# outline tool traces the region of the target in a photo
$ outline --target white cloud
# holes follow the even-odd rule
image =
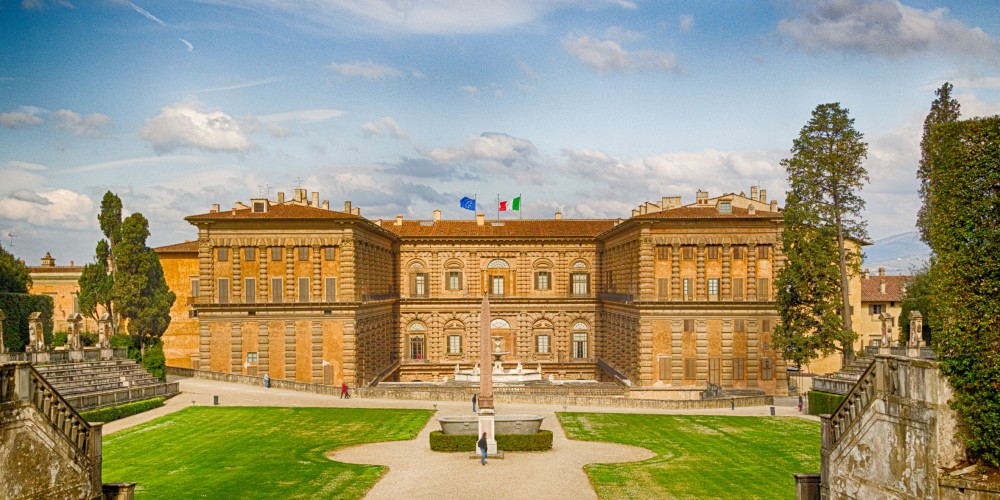
[[[479,91],[478,87],[469,85],[464,85],[466,86],[461,86],[460,85],[459,90],[469,95],[473,96],[478,95]]]
[[[78,227],[91,224],[95,214],[95,204],[88,196],[66,189],[55,189],[43,191],[18,190],[4,199],[0,199],[0,217],[8,219],[24,221],[36,225],[53,225],[63,227]]]
[[[396,139],[407,139],[407,134],[391,116],[386,116],[376,121],[364,123],[361,127],[363,133],[367,136],[390,136]]]
[[[20,128],[26,126],[35,126],[43,124],[42,118],[38,116],[43,110],[32,106],[23,106],[17,111],[0,113],[0,126],[11,128]]]
[[[874,54],[894,58],[900,58],[920,53],[937,52],[985,57],[996,62],[1000,44],[979,28],[971,28],[950,17],[946,8],[924,10],[907,6],[896,0],[827,0],[822,2],[806,3],[807,7],[798,16],[783,20],[778,24],[778,30],[809,51],[837,51],[842,50]]]
[[[554,172],[541,156],[536,146],[529,140],[502,133],[484,133],[479,136],[468,139],[464,145],[454,148],[436,148],[422,154],[427,158],[439,163],[454,164],[489,174],[502,175],[520,182],[539,184],[544,182],[546,178]]]
[[[249,149],[252,145],[237,122],[230,116],[220,111],[202,112],[197,101],[189,101],[170,106],[164,106],[158,115],[147,119],[140,132],[140,137],[150,143],[157,152],[164,152],[187,147],[216,152],[237,152]]]
[[[150,20],[162,26],[166,26],[166,24],[161,20],[146,10],[142,8],[131,2],[125,2],[128,6],[136,12],[140,14]]]
[[[562,44],[565,50],[585,64],[598,71],[605,72],[662,72],[677,71],[678,67],[675,54],[652,50],[629,51],[613,40],[603,40],[584,35],[577,37],[569,36],[563,39]]]
[[[343,116],[345,112],[341,110],[329,108],[301,110],[257,116],[257,119],[263,123],[270,123],[291,121],[306,122],[316,122],[323,121]]]
[[[694,25],[694,20],[693,16],[689,15],[681,15],[679,21],[679,26],[681,33],[687,33],[691,31]]]
[[[90,172],[103,170],[122,169],[152,168],[156,167],[167,168],[171,166],[177,166],[181,164],[201,164],[209,162],[209,158],[200,156],[186,155],[160,155],[162,156],[140,157],[82,165],[66,169],[67,172]]]
[[[378,64],[370,61],[357,61],[345,63],[331,63],[330,68],[339,74],[350,77],[359,77],[371,80],[379,80],[389,78],[396,78],[404,75],[401,70],[385,65]]]
[[[193,44],[191,43],[187,40],[182,38],[178,38],[178,40],[182,42],[185,46],[186,50],[189,52],[193,52],[194,48]]]
[[[8,168],[15,169],[35,171],[39,171],[48,170],[48,168],[44,165],[17,160],[12,160],[7,162],[5,166]]]
[[[66,130],[77,136],[81,136],[98,137],[103,135],[103,130],[113,122],[109,116],[99,113],[94,113],[87,115],[83,115],[67,109],[61,109],[51,114],[57,126],[62,129]]]
[[[244,89],[259,86],[267,85],[279,82],[284,80],[285,76],[278,76],[276,77],[272,77],[246,82],[238,83],[230,85],[196,90],[192,93],[206,93],[223,91]]]

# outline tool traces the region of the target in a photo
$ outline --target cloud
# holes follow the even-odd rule
[[[319,108],[315,109],[302,110],[271,114],[258,116],[257,119],[263,123],[270,123],[291,121],[306,122],[316,122],[323,121],[343,116],[345,112],[341,110],[329,108]]]
[[[51,7],[76,8],[73,4],[66,0],[54,0],[50,1],[42,0],[22,0],[21,4],[23,9],[30,10],[44,10]]]
[[[144,9],[131,2],[125,2],[126,5],[136,12],[142,15],[148,19],[162,26],[167,26],[164,22]]]
[[[689,15],[681,15],[679,21],[679,26],[681,33],[687,33],[691,31],[694,25],[694,20],[693,16]]]
[[[27,162],[16,160],[11,160],[6,163],[5,167],[13,169],[27,170],[34,171],[41,171],[46,170],[49,168],[40,164]]]
[[[109,116],[99,113],[94,113],[87,115],[83,115],[67,109],[61,109],[51,114],[59,128],[70,132],[76,136],[98,137],[102,136],[106,127],[110,125],[112,121]]]
[[[24,221],[36,225],[53,225],[63,227],[76,227],[92,224],[95,214],[95,205],[92,199],[85,195],[66,189],[54,189],[43,191],[18,190],[4,199],[0,199],[0,217],[7,219]]]
[[[19,190],[11,193],[9,197],[16,200],[24,201],[41,205],[52,205],[51,201],[30,190]]]
[[[198,94],[199,93],[206,93],[223,91],[236,90],[248,88],[276,83],[284,80],[285,76],[279,76],[275,77],[271,77],[257,80],[219,87],[206,88],[192,91],[192,93]]]
[[[43,124],[42,118],[38,116],[42,110],[32,106],[22,106],[19,111],[0,113],[0,126],[11,128],[21,128],[27,126],[35,126]]]
[[[924,10],[907,6],[896,0],[828,0],[814,3],[803,3],[806,7],[794,17],[782,20],[777,30],[810,52],[841,51],[864,53],[897,59],[921,53],[934,52],[984,57],[996,62],[1000,44],[979,28],[971,28],[950,17],[946,8]]]
[[[965,79],[959,79],[951,80],[950,83],[957,89],[970,89],[974,88],[991,89],[996,89],[1000,88],[1000,76],[981,76]],[[935,90],[940,88],[942,81],[934,84],[923,87],[928,90]]]
[[[578,37],[568,36],[562,40],[562,45],[566,51],[588,66],[600,72],[672,72],[678,70],[676,55],[671,53],[652,50],[629,51],[613,40],[594,38],[584,35]]]
[[[177,39],[182,42],[185,46],[187,51],[189,52],[193,52],[194,46],[190,42],[185,39],[181,38]]]
[[[236,120],[221,111],[204,112],[197,101],[189,101],[161,108],[160,113],[154,117],[148,118],[140,131],[140,137],[150,143],[156,151],[161,153],[183,148],[194,148],[214,152],[235,152],[244,151],[251,148],[252,144],[246,136]]]
[[[396,139],[405,139],[408,137],[406,133],[391,116],[386,116],[376,121],[364,123],[361,127],[363,133],[368,137],[377,136],[390,136]]]
[[[423,153],[424,157],[439,163],[459,166],[462,171],[471,170],[471,175],[497,175],[523,183],[542,184],[548,176],[553,175],[553,165],[548,165],[534,144],[529,140],[502,133],[492,133],[488,132],[469,139],[461,147],[447,148],[436,148]]]
[[[464,85],[466,86],[461,86],[460,85],[459,90],[471,96],[476,96],[479,92],[479,91],[478,87],[470,85]]]
[[[404,74],[401,70],[388,66],[375,63],[370,60],[368,61],[357,61],[345,63],[330,63],[330,68],[341,75],[351,77],[359,77],[371,80],[380,80],[388,78],[397,78]]]
[[[89,172],[105,170],[122,169],[154,168],[155,167],[164,168],[175,167],[181,164],[203,164],[211,161],[207,157],[188,155],[174,155],[162,156],[140,157],[123,159],[77,166],[64,170],[68,172]]]

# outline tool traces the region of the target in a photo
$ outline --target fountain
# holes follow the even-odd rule
[[[516,368],[507,369],[503,368],[502,357],[510,352],[502,351],[503,337],[492,337],[494,349],[492,353],[493,359],[491,370],[491,376],[492,382],[502,384],[541,381],[543,376],[540,363],[535,370],[525,369],[519,360]],[[472,369],[462,370],[456,365],[453,379],[457,382],[481,382],[481,370],[478,363]]]

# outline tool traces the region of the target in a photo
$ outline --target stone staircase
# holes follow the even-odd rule
[[[872,356],[855,356],[839,371],[828,375],[818,376],[813,379],[813,390],[844,395],[848,394],[861,378],[871,365],[874,359]]]
[[[63,397],[76,411],[84,411],[100,407],[118,404],[161,396],[171,397],[179,392],[178,383],[165,383],[155,378],[132,359],[111,359],[113,360],[36,365],[37,370]]]

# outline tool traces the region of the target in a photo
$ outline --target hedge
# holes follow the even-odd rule
[[[505,451],[544,451],[552,449],[553,434],[550,430],[541,430],[536,434],[500,434],[496,435],[498,449]],[[445,434],[441,431],[433,431],[430,435],[430,446],[432,451],[453,452],[472,452],[476,450],[476,444],[479,436],[473,434],[451,435]]]
[[[837,394],[818,391],[808,391],[809,414],[813,415],[832,414],[845,399],[844,395]]]
[[[150,399],[139,401],[82,412],[80,414],[87,422],[108,422],[134,415],[156,408],[163,406],[165,401],[165,397],[157,397]]]
[[[8,350],[12,352],[23,352],[29,340],[28,325],[28,316],[34,312],[41,312],[43,320],[43,334],[47,345],[52,343],[53,323],[52,319],[54,306],[52,297],[45,295],[38,295],[15,293],[0,293],[0,309],[5,313],[6,318],[3,322],[3,340]]]

